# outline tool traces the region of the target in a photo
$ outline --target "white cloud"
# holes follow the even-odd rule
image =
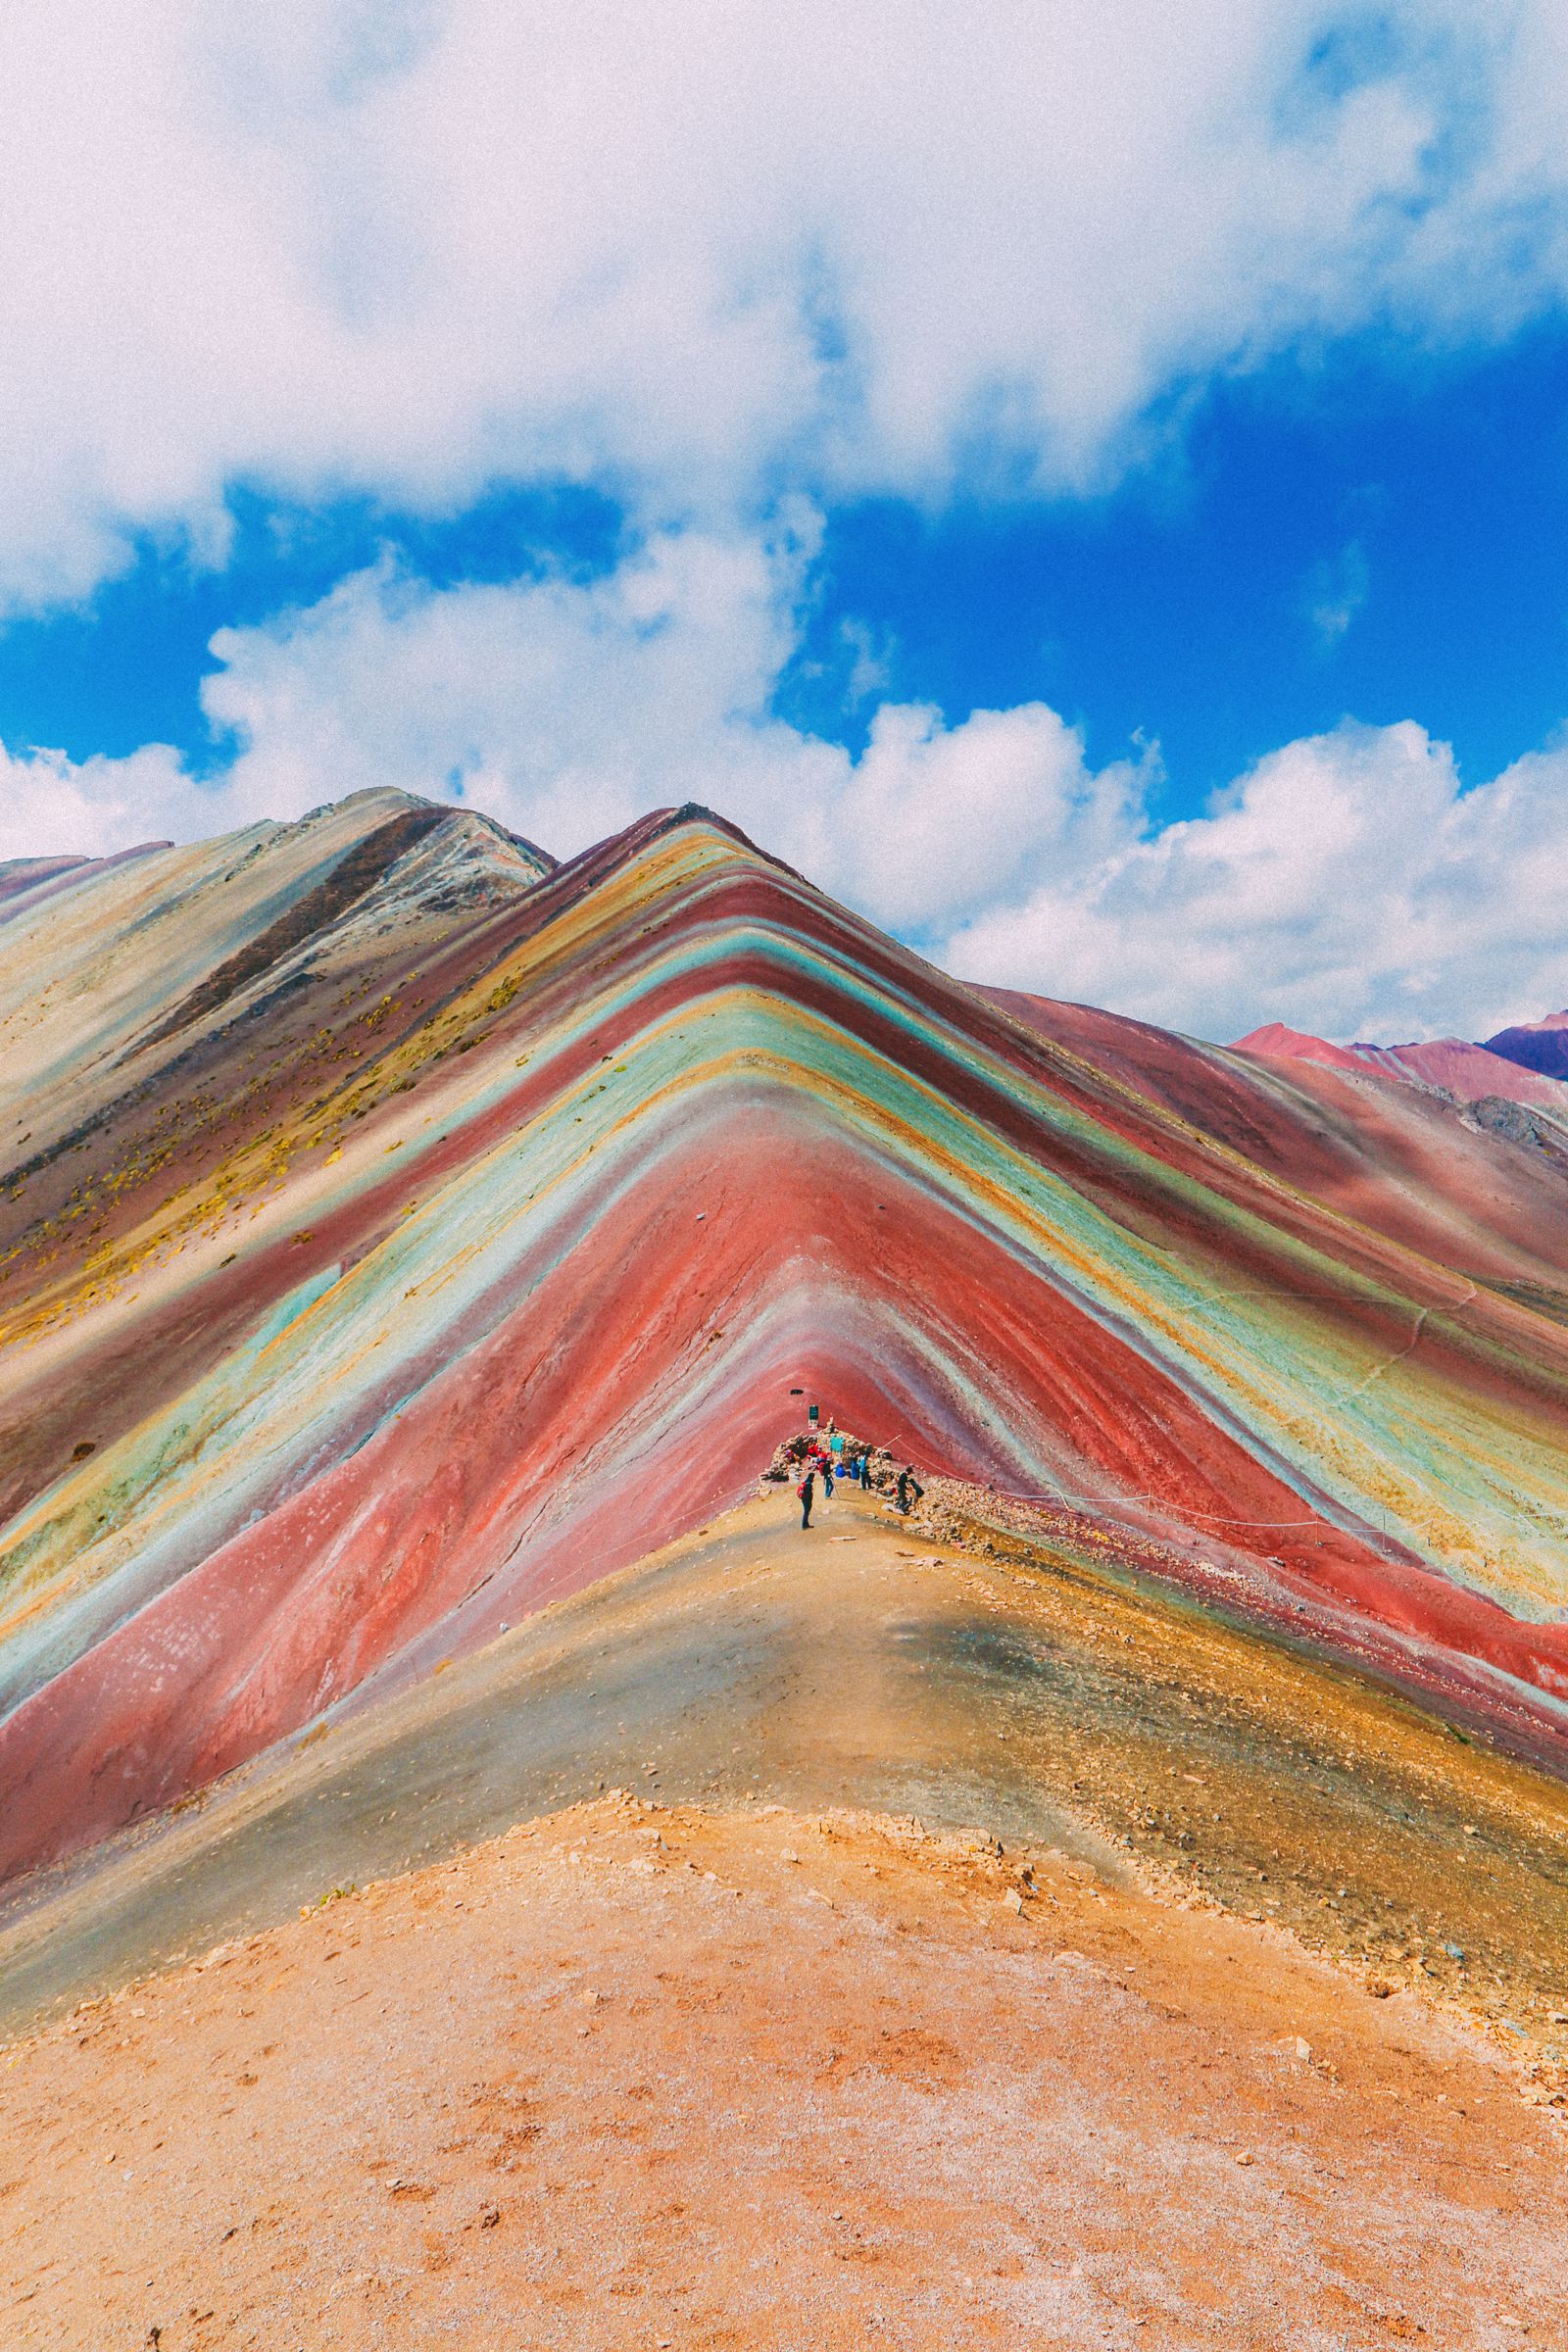
[[[1199,818],[1158,828],[1133,821],[1114,854],[1089,868],[1067,864],[1044,888],[956,929],[945,956],[961,975],[1093,1002],[1221,1039],[1272,1018],[1338,1038],[1372,1037],[1395,1043],[1443,1033],[1476,1037],[1568,1002],[1568,752],[1543,752],[1464,794],[1448,748],[1409,721],[1378,729],[1351,725],[1273,752]]]
[[[0,743],[0,860],[49,856],[94,857],[154,840],[200,834],[214,828],[200,821],[201,808],[177,753],[166,745],[147,746],[125,759],[93,758],[79,764],[51,750],[14,756]]]
[[[721,808],[762,842],[891,927],[930,942],[1003,897],[1019,898],[1040,879],[1042,852],[1089,862],[1114,847],[1134,794],[1134,772],[1123,764],[1090,777],[1077,734],[1044,704],[976,714],[953,729],[926,706],[879,705],[860,759],[769,715],[773,688],[795,646],[813,518],[806,512],[773,540],[685,532],[662,535],[604,582],[432,588],[390,567],[354,576],[317,607],[263,629],[220,632],[214,646],[225,665],[203,688],[208,715],[241,744],[221,797],[224,822],[298,812],[324,797],[374,783],[451,792],[566,855],[658,806],[694,799]]]
[[[238,478],[310,499],[344,486],[439,505],[498,475],[607,471],[648,517],[732,514],[780,482],[937,493],[1001,436],[1012,479],[1082,479],[1116,458],[1154,395],[1308,335],[1396,317],[1417,333],[1501,332],[1568,286],[1568,32],[1550,0],[1487,14],[1453,0],[1394,0],[1360,57],[1344,0],[983,0],[958,11],[924,0],[785,0],[760,11],[710,0],[649,7],[499,0],[290,0],[249,11],[195,0],[57,0],[7,14],[0,50],[0,600],[78,595],[122,558],[130,530],[220,538],[224,492]]]
[[[219,562],[237,480],[311,501],[349,489],[441,508],[499,478],[593,474],[623,492],[647,538],[611,579],[434,589],[389,566],[348,579],[312,609],[218,635],[206,708],[238,746],[226,771],[198,783],[164,746],[120,760],[0,756],[0,854],[95,850],[293,812],[368,782],[457,793],[566,851],[665,800],[709,799],[837,892],[969,973],[1081,995],[1214,1033],[1269,1013],[1335,1031],[1475,1028],[1565,998],[1565,760],[1551,751],[1462,796],[1448,755],[1413,726],[1341,732],[1278,751],[1198,820],[1162,828],[1151,817],[1152,759],[1091,770],[1075,730],[1039,703],[947,726],[936,710],[885,702],[886,648],[845,639],[870,740],[858,760],[771,716],[773,687],[797,645],[813,495],[1096,481],[1134,458],[1158,401],[1299,339],[1393,320],[1412,336],[1498,336],[1568,291],[1568,18],[1544,0],[1487,14],[1457,0],[1398,0],[1373,13],[1331,0],[980,0],[963,11],[903,0],[516,6],[498,0],[290,0],[249,11],[194,0],[58,0],[7,16],[0,41],[0,605],[82,596],[149,530]],[[1354,550],[1308,592],[1307,614],[1331,643],[1366,590]]]
[[[1364,553],[1359,541],[1351,540],[1335,560],[1316,566],[1307,585],[1307,614],[1322,650],[1329,653],[1345,635],[1367,600],[1371,582]]]
[[[123,761],[11,760],[0,775],[0,852],[111,849],[159,832],[187,837],[304,808],[368,784],[462,798],[560,853],[571,853],[655,807],[696,798],[719,808],[829,890],[964,975],[1092,1002],[1211,1036],[1232,1036],[1268,1017],[1343,1036],[1477,1035],[1568,1002],[1568,749],[1544,751],[1464,794],[1450,753],[1413,724],[1341,729],[1274,752],[1197,818],[1160,826],[1150,813],[1157,761],[1089,767],[1077,733],[1044,704],[974,714],[953,727],[927,707],[880,704],[858,759],[769,714],[774,685],[795,648],[814,518],[804,510],[773,540],[689,531],[659,536],[607,580],[435,589],[389,566],[351,577],[316,606],[258,628],[220,632],[206,706],[238,742],[231,767],[218,780],[197,784],[158,746]]]

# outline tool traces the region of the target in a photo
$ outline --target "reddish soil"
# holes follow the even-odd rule
[[[552,2347],[1161,2346],[1463,2347],[1568,2343],[1563,2124],[1482,2035],[1405,1991],[1380,1998],[1278,1931],[1107,1884],[1062,1854],[1024,1856],[865,1816],[662,1808],[614,1794],[501,1837],[452,1863],[371,1886],[79,2011],[0,2058],[5,2345],[41,2348]]]

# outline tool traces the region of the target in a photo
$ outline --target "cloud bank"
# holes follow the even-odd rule
[[[922,500],[1104,486],[1180,420],[1205,380],[1370,324],[1417,343],[1499,339],[1568,296],[1568,17],[1548,0],[1485,13],[1457,0],[974,1],[614,4],[616,0],[293,0],[251,11],[193,0],[58,0],[0,28],[0,609],[81,599],[149,540],[220,566],[236,485],[308,505],[352,494],[452,514],[497,482],[590,479],[621,500],[637,550],[609,580],[437,588],[385,564],[263,626],[220,631],[203,699],[233,759],[207,783],[156,744],[122,761],[21,754],[0,766],[0,854],[97,849],[283,815],[368,782],[466,799],[564,852],[664,800],[708,799],[831,889],[972,976],[1081,996],[1217,1035],[1268,1014],[1337,1033],[1476,1032],[1566,1000],[1564,754],[1548,748],[1469,793],[1419,724],[1340,731],[1279,750],[1189,822],[1160,823],[1156,758],[1091,769],[1077,732],[1041,703],[967,718],[883,701],[858,758],[777,717],[773,691],[800,639],[804,568],[822,506],[870,491]],[[1325,645],[1344,632],[1368,584],[1357,548],[1303,594]],[[867,640],[858,687],[874,696],[878,663]]]
[[[295,0],[249,11],[196,0],[62,0],[9,13],[0,41],[0,601],[84,594],[147,532],[221,555],[228,488],[240,481],[304,501],[356,489],[402,504],[459,507],[491,480],[571,474],[615,482],[649,520],[746,513],[790,482],[823,499],[865,488],[939,499],[956,481],[1013,489],[1101,479],[1148,436],[1152,405],[1299,340],[1390,321],[1416,338],[1503,334],[1568,287],[1568,19],[1548,0],[1485,13],[1457,0],[1394,0],[1375,11],[1337,0],[978,0],[960,11],[926,0],[780,0],[766,10],[686,0],[652,9],[580,0]]]
[[[859,758],[772,715],[773,689],[797,642],[810,516],[771,539],[683,531],[657,539],[607,580],[436,589],[388,565],[351,577],[316,606],[258,629],[220,632],[205,703],[238,747],[221,778],[198,784],[166,747],[121,761],[10,760],[0,791],[33,802],[28,823],[0,825],[0,850],[107,850],[149,835],[194,835],[304,808],[362,786],[388,784],[480,808],[566,855],[657,806],[696,798],[718,808],[813,880],[966,977],[1077,998],[1221,1039],[1270,1016],[1338,1036],[1476,1035],[1568,1002],[1568,751],[1545,750],[1465,793],[1448,751],[1414,724],[1340,730],[1282,748],[1226,788],[1197,819],[1159,823],[1157,759],[1091,768],[1079,734],[1043,703],[980,712],[952,727],[932,708],[880,703]]]

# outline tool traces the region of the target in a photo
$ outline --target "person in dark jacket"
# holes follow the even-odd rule
[[[897,1482],[897,1504],[901,1513],[906,1515],[913,1504],[921,1498],[924,1491],[914,1476],[912,1466],[906,1464],[901,1472]]]
[[[803,1513],[802,1524],[803,1530],[809,1528],[814,1490],[814,1469],[808,1466],[805,1477],[798,1487],[797,1492],[803,1505]]]

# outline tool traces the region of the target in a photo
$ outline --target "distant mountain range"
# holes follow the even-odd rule
[[[1537,1105],[1568,1118],[1568,1011],[1553,1013],[1538,1023],[1508,1027],[1483,1043],[1449,1039],[1389,1047],[1363,1043],[1342,1046],[1271,1021],[1237,1041],[1233,1050],[1275,1060],[1306,1060],[1346,1070],[1369,1070],[1438,1088],[1466,1102],[1494,1099]]]
[[[481,818],[382,791],[197,846],[0,867],[0,1876],[26,1873],[171,1805],[260,1751],[428,1677],[528,1613],[635,1560],[745,1494],[808,1400],[926,1467],[1058,1502],[1151,1545],[1148,1569],[1404,1684],[1559,1764],[1568,1754],[1568,1197],[1556,1113],[1562,1019],[1481,1046],[1342,1050],[1272,1028],[1227,1052],[1086,1007],[959,984],[844,909],[702,808],[662,810],[564,864]]]

